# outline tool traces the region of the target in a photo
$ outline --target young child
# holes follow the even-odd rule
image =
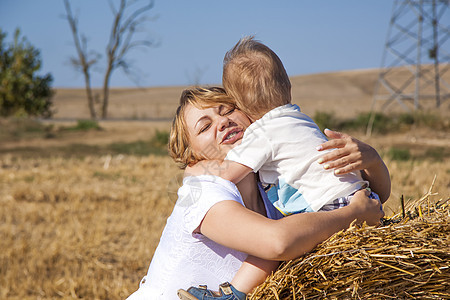
[[[190,174],[197,175],[206,173],[216,175],[233,182],[237,183],[251,172],[258,172],[262,184],[274,185],[268,192],[268,197],[275,207],[285,216],[297,213],[336,209],[348,205],[353,194],[357,191],[368,187],[368,182],[363,179],[359,171],[341,174],[337,171],[333,172],[327,165],[322,166],[321,158],[326,151],[320,152],[320,146],[327,140],[313,120],[301,112],[299,106],[291,104],[291,84],[281,60],[270,48],[250,37],[244,37],[224,56],[223,85],[227,92],[236,102],[236,107],[248,115],[253,122],[246,130],[241,143],[230,151],[223,162],[203,160],[185,171]],[[245,299],[245,293],[249,292],[265,279],[278,266],[278,262],[271,262],[250,256],[230,283],[226,283],[227,289],[220,287],[219,295],[212,293],[209,289],[191,287],[187,292],[199,299]],[[379,199],[376,194],[372,192],[371,197]]]

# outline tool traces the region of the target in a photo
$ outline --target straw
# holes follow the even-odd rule
[[[276,272],[250,294],[250,299],[411,299],[415,298],[426,299],[450,299],[450,198],[431,203],[430,197],[437,194],[432,193],[433,183],[426,195],[417,200],[405,204],[405,217],[397,216],[385,220],[383,227],[351,226],[348,230],[339,232],[318,246],[310,253],[298,259],[282,263]]]

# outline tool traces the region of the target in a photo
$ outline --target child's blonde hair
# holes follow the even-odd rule
[[[198,87],[186,89],[182,92],[179,105],[172,123],[168,147],[170,155],[178,164],[181,169],[185,169],[188,165],[196,163],[206,158],[194,152],[190,146],[189,133],[187,129],[187,125],[185,119],[185,114],[186,108],[189,104],[201,109],[206,108],[213,107],[217,105],[225,105],[231,107],[235,107],[235,101],[229,96],[227,94],[223,88],[217,87],[206,87],[204,88]]]
[[[227,52],[224,59],[223,72],[223,85],[229,95],[235,99],[238,108],[249,116],[254,119],[258,119],[273,108],[287,104],[291,102],[291,83],[284,67],[278,56],[268,47],[252,37],[243,37],[231,50]]]

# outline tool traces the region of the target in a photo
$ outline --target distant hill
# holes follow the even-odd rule
[[[292,89],[292,102],[299,105],[304,112],[312,116],[315,111],[332,112],[337,113],[339,117],[348,117],[363,111],[370,111],[374,89],[379,73],[378,69],[346,71],[339,72],[315,74],[291,77]]]
[[[346,118],[362,112],[370,111],[375,86],[379,73],[379,69],[366,69],[362,70],[355,70],[297,76],[291,77],[292,87],[292,102],[299,105],[303,112],[313,116],[316,111],[335,113],[337,117]],[[181,92],[187,86],[176,86],[172,87],[134,88],[116,88],[111,90],[109,117],[116,119],[171,119],[177,106]],[[89,117],[84,89],[57,89],[54,101],[56,112],[53,118],[60,119],[80,119]],[[448,110],[449,106],[448,100],[443,109]],[[397,109],[394,104],[393,109]]]

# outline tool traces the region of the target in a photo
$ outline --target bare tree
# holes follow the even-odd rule
[[[92,66],[97,63],[101,55],[92,51],[88,53],[87,43],[87,39],[84,35],[80,35],[78,31],[78,20],[73,14],[68,0],[64,0],[65,10],[66,8],[67,15],[65,16],[69,23],[70,28],[74,39],[75,47],[79,58],[71,57],[71,62],[74,67],[82,72],[84,76],[85,82],[85,86],[90,114],[92,119],[96,119],[97,117],[94,104],[94,97],[92,92],[90,71]]]
[[[103,81],[102,97],[101,102],[101,118],[107,118],[108,110],[110,82],[111,76],[115,69],[121,68],[127,75],[132,76],[134,68],[126,57],[129,52],[138,47],[152,47],[157,45],[157,41],[150,39],[135,40],[135,33],[139,31],[139,26],[150,20],[145,14],[154,7],[154,0],[146,0],[144,5],[136,6],[137,1],[121,0],[117,8],[111,0],[107,0],[114,16],[108,43],[106,46],[106,68]],[[92,119],[98,117],[95,110],[94,101],[90,80],[90,67],[99,61],[100,55],[93,51],[88,52],[86,37],[78,32],[78,23],[71,10],[69,0],[64,0],[67,15],[65,16],[69,23],[73,36],[78,57],[71,59],[73,65],[77,68],[81,70],[84,75],[89,107]]]

